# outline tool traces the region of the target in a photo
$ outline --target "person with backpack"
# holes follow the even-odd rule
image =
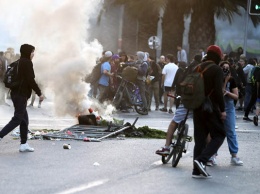
[[[244,115],[243,120],[250,121],[254,121],[248,117],[249,114],[256,102],[257,98],[257,83],[256,79],[257,75],[260,70],[260,66],[254,66],[250,72],[249,73],[249,79],[248,79],[250,83],[251,89],[251,95],[250,100],[246,108],[245,107],[245,111]]]
[[[205,103],[206,101],[197,108],[193,109],[194,134],[194,138],[195,142],[193,158],[194,158],[193,164],[193,168],[192,177],[195,178],[211,178],[211,177],[206,170],[206,164],[210,157],[214,155],[223,143],[226,136],[224,128],[224,121],[226,117],[225,106],[223,95],[223,71],[218,65],[222,58],[222,52],[219,46],[215,45],[212,45],[207,48],[207,55],[204,60],[205,61],[198,66],[203,70],[207,70],[203,72],[204,86],[204,91],[205,99],[208,99],[208,105],[211,108],[205,109],[206,104]],[[211,140],[207,145],[206,143],[207,135],[211,135]]]
[[[11,120],[0,132],[0,140],[18,126],[20,127],[20,139],[21,143],[19,151],[22,152],[33,152],[34,148],[30,147],[27,142],[27,138],[29,121],[28,114],[26,109],[28,100],[31,95],[33,89],[40,98],[40,102],[44,100],[44,96],[40,89],[35,81],[35,77],[32,60],[34,56],[35,47],[31,45],[27,44],[23,44],[20,48],[21,56],[18,62],[18,66],[17,76],[19,82],[16,87],[11,88],[11,98],[14,105],[14,115]]]

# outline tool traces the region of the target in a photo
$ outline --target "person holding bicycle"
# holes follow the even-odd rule
[[[180,86],[181,81],[183,81],[184,77],[193,71],[194,67],[196,67],[201,61],[201,55],[195,55],[194,59],[188,67],[186,67],[186,63],[181,61],[178,65],[179,67],[176,73],[176,75],[173,82],[172,87],[175,88],[176,94],[176,100],[175,98],[176,105],[176,109],[175,114],[170,123],[168,127],[165,146],[155,152],[156,154],[164,156],[165,155],[169,155],[170,151],[170,146],[172,142],[172,139],[173,135],[177,128],[180,122],[184,120],[188,110],[185,108],[181,102],[181,99],[177,98],[177,97],[181,95]],[[188,118],[192,118],[192,111],[189,111],[189,113]]]

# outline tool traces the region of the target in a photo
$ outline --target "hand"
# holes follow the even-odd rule
[[[226,112],[221,112],[221,119],[223,122],[226,118]]]
[[[39,97],[39,101],[42,102],[44,99],[44,95],[43,94]]]

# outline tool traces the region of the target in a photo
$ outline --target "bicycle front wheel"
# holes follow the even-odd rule
[[[161,158],[163,164],[167,164],[170,160],[173,155],[174,151],[174,145],[171,145],[170,148],[170,154],[168,155],[162,156],[162,160]]]
[[[172,167],[176,167],[177,166],[179,161],[182,156],[183,151],[185,147],[187,134],[188,134],[188,126],[186,123],[185,125],[181,125],[181,127],[180,132],[178,136],[177,141],[174,147],[172,163]]]

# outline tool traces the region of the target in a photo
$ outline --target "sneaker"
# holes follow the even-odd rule
[[[235,129],[238,129],[238,126],[235,126]]]
[[[168,113],[173,114],[173,113],[172,109],[169,109]]]
[[[239,111],[243,111],[243,109],[244,108],[240,107],[235,110]]]
[[[206,170],[206,166],[201,162],[197,160],[194,160],[194,164],[196,168],[197,166],[197,168],[203,176],[207,177],[209,175]]]
[[[258,126],[258,116],[256,114],[253,118],[253,122],[255,126]]]
[[[156,151],[155,153],[159,155],[169,155],[170,153],[170,149],[168,148],[162,147],[162,149]]]
[[[232,157],[231,160],[230,164],[231,163],[233,165],[242,166],[243,164],[243,163],[240,159],[236,157]]]
[[[160,109],[157,107],[156,106],[155,111],[158,111]]]
[[[254,121],[248,117],[244,116],[243,119],[243,120],[250,121]]]
[[[34,152],[34,148],[30,147],[28,143],[24,143],[26,144],[21,144],[20,147],[19,151],[22,152]]]
[[[206,166],[214,166],[213,162],[214,161],[211,160],[207,161]]]
[[[216,155],[213,155],[206,164],[206,166],[212,166],[217,165],[216,159]]]
[[[196,173],[192,173],[192,178],[199,179],[208,179],[213,177],[211,175],[207,173],[207,176],[202,175],[204,174]]]
[[[163,108],[159,109],[159,110],[163,112],[167,112],[167,108]]]

